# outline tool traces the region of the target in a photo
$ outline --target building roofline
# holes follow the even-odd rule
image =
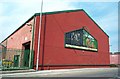
[[[5,46],[4,45],[0,43],[1,46],[5,48]]]
[[[87,14],[89,13],[87,13],[82,9],[77,9],[75,10],[69,10],[57,11],[51,12],[47,12],[41,13],[44,15],[45,14],[49,15],[47,14],[55,14],[67,12],[73,12],[82,11],[95,23],[100,29],[101,31],[102,29],[103,33],[109,37],[106,32],[104,32],[102,28]],[[41,14],[39,13],[34,14],[37,16],[38,16]]]
[[[120,54],[120,52],[114,52],[113,56],[114,55]]]
[[[32,19],[35,15],[34,15],[30,18],[17,29],[6,38],[0,43],[2,43],[15,33],[17,31],[21,28]]]
[[[66,13],[70,12],[73,12],[82,11],[95,23],[103,32],[105,34],[109,37],[100,27],[88,14],[82,9],[76,9],[74,10],[68,10],[58,11],[48,12],[44,12],[42,13],[43,15],[48,14],[46,15],[53,14],[64,13],[68,12]],[[1,42],[1,43],[5,41],[6,40],[11,36],[17,31],[21,28],[27,23],[31,20],[33,19],[33,17],[41,15],[39,14],[41,13],[36,13],[24,23],[17,29],[11,34]]]
[[[85,11],[82,9],[78,9],[74,10],[68,10],[58,11],[48,12],[44,12],[41,14],[45,15],[44,14],[50,15],[48,14],[52,14],[65,13],[74,12],[81,11]],[[41,13],[36,13],[36,16],[39,16],[40,14]]]
[[[91,18],[88,14],[89,13],[87,13],[83,10],[90,19],[98,26],[100,30],[102,30],[103,33],[109,38],[109,37],[106,32],[104,32],[102,28]]]

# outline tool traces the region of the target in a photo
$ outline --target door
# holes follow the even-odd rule
[[[19,65],[19,57],[21,56],[17,55],[14,55],[14,67],[18,67]]]
[[[29,59],[30,55],[30,42],[25,43],[23,45],[24,50],[24,54],[23,58],[24,56],[23,61],[24,61],[23,64],[25,67],[29,67],[29,61],[30,57]]]
[[[30,50],[24,50],[24,65],[25,67],[29,67],[29,60]]]

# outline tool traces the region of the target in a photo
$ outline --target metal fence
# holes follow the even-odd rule
[[[34,55],[32,50],[28,50],[16,49],[3,49],[2,52],[2,70],[10,70],[25,69],[29,69],[33,67],[33,55]],[[32,62],[30,62],[31,59]]]

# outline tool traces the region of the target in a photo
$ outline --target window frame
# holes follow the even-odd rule
[[[69,48],[81,50],[90,51],[97,52],[98,50],[98,42],[88,31],[83,28],[81,29],[76,30],[68,32],[67,31],[64,35],[64,40],[65,38],[64,43],[65,48]],[[65,40],[69,38],[66,38],[66,34],[70,34],[69,33],[72,34],[70,33],[74,32],[72,33],[79,32],[81,31],[83,33],[82,36],[81,40],[82,39],[82,44],[80,45],[76,45],[73,43],[72,45],[71,43],[71,39],[69,40],[70,42],[68,42],[66,43],[67,40]],[[95,45],[95,43],[93,44],[97,47],[96,48],[88,47],[84,45],[83,44],[84,40],[83,39],[84,38],[83,35],[84,35],[83,31],[87,32],[89,36],[91,36],[94,40],[96,43]],[[71,36],[72,35],[70,35],[70,36]],[[73,41],[74,41],[74,40],[73,39]],[[79,42],[80,42],[80,41],[79,40]],[[70,44],[69,45],[69,43],[70,43]]]

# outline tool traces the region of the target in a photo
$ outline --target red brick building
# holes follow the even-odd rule
[[[34,15],[22,25],[13,33],[9,36],[2,42],[4,44],[7,40],[7,48],[13,48],[27,50],[32,50],[35,52],[29,51],[31,52],[26,55],[28,57],[26,57],[28,61],[26,66],[30,66],[30,65],[32,62],[35,69],[36,67],[37,54],[38,46],[38,36],[39,30],[41,27],[40,38],[40,42],[39,69],[54,69],[69,68],[73,68],[92,67],[108,67],[109,63],[110,65],[109,50],[109,37],[99,26],[84,10],[80,9],[81,10],[70,10],[64,11],[50,12],[42,13],[42,25],[40,28],[40,18],[39,13],[37,13]],[[25,58],[23,57],[25,56],[21,55],[21,60]],[[31,54],[34,54],[33,60]]]
[[[117,52],[113,54],[110,54],[110,64],[113,64],[120,65],[120,59],[119,61],[120,57],[120,53],[118,52]]]

